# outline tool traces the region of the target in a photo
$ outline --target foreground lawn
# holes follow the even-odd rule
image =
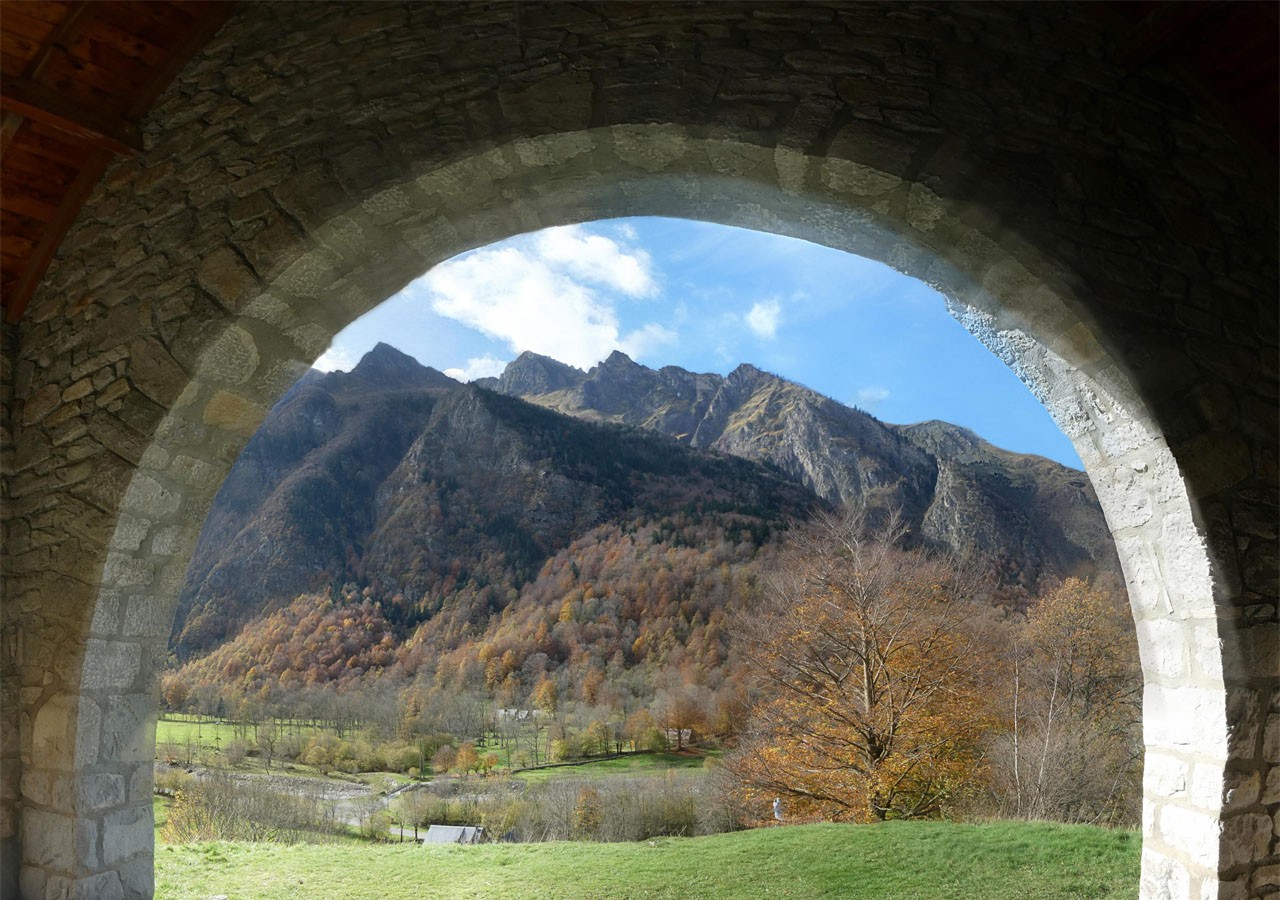
[[[220,894],[236,900],[318,897],[327,900],[414,900],[433,898],[550,898],[615,900],[767,897],[918,900],[982,898],[986,900],[1052,900],[1076,898],[1128,900],[1135,894],[1139,875],[1140,838],[1136,832],[1035,824],[954,825],[946,823],[893,823],[874,826],[817,825],[773,828],[693,839],[664,839],[634,844],[567,843],[424,848],[414,845],[354,846],[293,846],[218,843],[156,847],[156,896],[162,900],[204,900]]]

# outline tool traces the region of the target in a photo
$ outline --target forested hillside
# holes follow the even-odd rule
[[[724,377],[641,367],[617,353],[588,373],[525,353],[498,380],[464,386],[381,344],[350,373],[310,374],[284,397],[242,454],[215,503],[183,588],[173,632],[173,667],[164,680],[170,705],[230,711],[245,705],[376,719],[400,731],[431,730],[467,703],[543,708],[549,715],[573,705],[602,721],[621,721],[640,712],[671,727],[727,733],[745,690],[733,618],[752,607],[788,528],[840,504],[901,511],[908,544],[942,549],[994,573],[992,591],[1004,603],[1018,606],[1042,580],[1113,570],[1114,552],[1085,476],[1042,459],[1004,452],[944,422],[895,427],[747,365]]]

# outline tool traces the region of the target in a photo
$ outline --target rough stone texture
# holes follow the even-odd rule
[[[155,710],[155,674],[181,569],[217,484],[264,412],[337,330],[434,264],[461,251],[531,229],[624,214],[678,215],[790,234],[878,259],[940,288],[958,317],[1026,380],[1079,448],[1106,511],[1128,579],[1148,683],[1146,805],[1141,896],[1186,900],[1267,895],[1276,867],[1277,589],[1277,245],[1274,177],[1204,113],[1175,75],[1155,64],[1113,63],[1117,38],[1089,8],[1070,4],[557,4],[246,4],[178,78],[144,123],[145,153],[112,166],[87,203],[20,326],[5,333],[0,399],[5,543],[0,641],[0,862],[5,896],[149,896],[149,829],[143,814]]]

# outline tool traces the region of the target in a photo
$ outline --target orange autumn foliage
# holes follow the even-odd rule
[[[981,604],[973,602],[981,581],[953,561],[896,546],[901,534],[891,527],[868,539],[861,519],[827,517],[792,540],[768,597],[744,627],[755,657],[757,700],[747,738],[727,762],[745,809],[767,815],[774,797],[781,797],[788,820],[868,821],[935,816],[979,778],[983,769],[982,737],[996,722],[982,662],[988,654],[977,652]]]

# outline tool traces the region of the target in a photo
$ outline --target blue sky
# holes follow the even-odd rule
[[[543,230],[472,251],[441,264],[340,333],[315,367],[348,370],[380,340],[462,380],[496,374],[521,351],[532,350],[587,370],[617,348],[647,366],[677,365],[693,371],[725,373],[746,361],[897,424],[940,419],[962,425],[1005,449],[1039,454],[1081,469],[1075,450],[1026,387],[947,313],[942,298],[927,286],[868,259],[798,240],[701,222],[654,218],[628,218]]]

